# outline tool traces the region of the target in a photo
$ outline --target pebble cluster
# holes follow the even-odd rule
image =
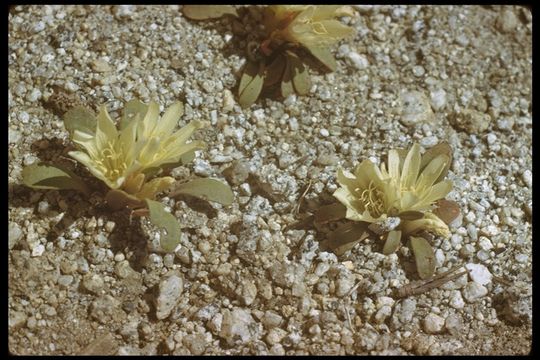
[[[477,6],[355,5],[356,16],[341,20],[356,29],[356,36],[336,46],[337,72],[312,74],[312,89],[307,97],[263,98],[247,110],[239,107],[233,94],[242,68],[247,35],[259,27],[260,8],[252,7],[243,18],[193,22],[182,16],[180,6],[11,5],[8,42],[9,246],[9,350],[15,354],[221,355],[470,354],[524,354],[530,351],[532,332],[532,16],[529,8],[518,6]],[[48,105],[59,90],[92,107],[105,103],[115,119],[124,103],[135,97],[146,103],[153,99],[165,107],[180,99],[186,104],[180,126],[199,118],[212,124],[198,134],[210,146],[189,165],[171,170],[177,181],[193,176],[221,178],[231,184],[236,200],[230,207],[165,197],[161,199],[182,225],[181,244],[173,254],[162,254],[153,246],[159,238],[145,222],[103,210],[100,190],[87,197],[72,191],[33,191],[21,185],[21,168],[40,160],[69,165],[67,133],[60,118]],[[319,247],[329,229],[294,228],[296,204],[310,183],[299,211],[303,214],[331,201],[338,167],[352,168],[366,157],[379,164],[391,148],[408,147],[415,140],[426,149],[447,140],[455,152],[448,177],[455,183],[449,197],[460,204],[462,216],[452,225],[450,238],[433,240],[439,273],[461,263],[469,273],[426,293],[402,299],[394,298],[394,291],[416,278],[411,250],[403,246],[396,255],[384,256],[370,237],[339,258]]]

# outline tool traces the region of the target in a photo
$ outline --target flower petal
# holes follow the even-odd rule
[[[415,185],[419,170],[421,161],[420,147],[416,142],[411,148],[406,157],[403,165],[403,169],[401,175],[401,189],[409,189]]]
[[[440,175],[450,160],[448,156],[444,155],[439,155],[430,162],[424,169],[418,178],[416,184],[416,188],[420,191],[427,189],[433,185]]]
[[[432,186],[424,197],[422,197],[421,202],[430,205],[437,200],[445,198],[446,196],[452,189],[453,184],[451,180],[444,180]]]
[[[171,135],[171,136],[167,143],[174,143],[174,147],[185,143],[194,132],[195,131],[204,127],[204,124],[200,121],[194,120]]]
[[[354,31],[352,28],[343,24],[337,20],[324,20],[319,22],[325,30],[325,34],[327,34],[326,40],[330,42],[334,42],[351,35]]]
[[[148,104],[148,109],[145,116],[139,124],[137,132],[139,138],[145,140],[152,136],[158,120],[159,116],[159,106],[156,102],[152,101]]]
[[[399,167],[400,160],[398,152],[395,150],[390,150],[388,156],[388,172],[391,179],[399,181],[400,178]]]
[[[168,146],[160,153],[153,166],[159,166],[166,163],[176,162],[180,161],[181,156],[193,150],[199,150],[204,149],[207,145],[202,141],[196,140],[189,143],[178,146]]]
[[[96,138],[96,146],[100,151],[104,148],[110,143],[115,141],[118,135],[118,132],[115,125],[113,121],[110,117],[104,104],[100,107],[100,111],[97,117]]]
[[[364,160],[355,170],[355,174],[357,181],[357,187],[364,189],[368,188],[370,183],[373,182],[376,186],[380,186],[382,182],[383,178],[381,173],[378,167],[369,160]]]
[[[342,169],[338,169],[336,180],[341,186],[346,188],[346,189],[352,193],[354,192],[354,189],[358,187],[356,177],[347,171]]]
[[[133,120],[129,122],[127,126],[122,130],[121,130],[119,139],[117,143],[117,151],[124,153],[124,160],[127,167],[130,168],[136,156],[139,152],[139,148],[142,143],[136,144],[136,132],[139,121],[139,115],[137,114]]]
[[[86,166],[89,171],[97,178],[103,181],[111,188],[117,188],[116,183],[110,181],[103,173],[101,169],[97,168],[95,162],[86,153],[79,151],[71,151],[67,153],[73,158],[81,163]]]
[[[153,163],[156,158],[161,145],[159,139],[155,137],[151,137],[145,145],[141,151],[138,157],[139,162],[141,163],[143,167],[151,167]]]
[[[356,199],[353,195],[348,189],[344,187],[340,187],[334,191],[333,196],[340,202],[349,209],[349,208],[354,209],[354,207],[351,203]]]
[[[173,130],[176,126],[179,119],[183,113],[183,104],[180,102],[176,102],[167,109],[157,124],[154,132],[157,136],[161,137],[165,137],[170,136]]]
[[[77,130],[74,130],[72,141],[86,150],[90,157],[94,158],[98,157],[101,152],[101,150],[97,148],[97,145],[95,136],[93,134],[90,138],[86,133],[82,133]]]
[[[420,201],[420,199],[415,193],[411,191],[406,191],[408,192],[403,192],[401,195],[401,199],[400,210],[403,211],[407,211],[413,209],[416,204]]]
[[[313,21],[318,21],[326,19],[330,19],[336,16],[336,10],[337,10],[344,5],[321,5],[317,6],[313,6],[314,8],[312,14],[311,12],[311,17]]]

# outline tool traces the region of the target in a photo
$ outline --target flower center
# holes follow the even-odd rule
[[[122,149],[119,151],[116,150],[113,142],[109,141],[107,145],[103,150],[100,159],[96,159],[96,164],[102,168],[104,175],[112,181],[116,181],[119,177],[123,175],[127,167],[124,154]]]
[[[371,180],[367,189],[363,190],[359,198],[364,205],[365,209],[369,212],[372,217],[378,217],[383,214],[385,209],[384,198],[384,192],[378,189],[375,185]]]

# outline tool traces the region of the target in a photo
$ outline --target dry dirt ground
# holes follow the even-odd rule
[[[235,26],[230,18],[204,22],[191,22],[182,15],[180,6],[11,6],[9,16],[9,176],[9,352],[17,354],[524,354],[531,350],[532,190],[532,13],[523,6],[355,6],[355,16],[341,20],[356,29],[356,35],[334,46],[339,69],[333,73],[312,72],[313,85],[308,96],[283,99],[263,98],[248,109],[239,108],[234,99],[248,36],[258,24],[258,9],[247,11]],[[184,199],[160,198],[182,225],[181,247],[173,254],[159,253],[150,245],[156,234],[142,221],[130,219],[127,213],[112,213],[103,206],[104,187],[66,156],[71,144],[50,95],[60,90],[92,107],[103,104],[118,118],[124,103],[133,98],[161,103],[162,109],[181,99],[187,110],[178,125],[203,118],[212,125],[195,134],[209,144],[190,165],[172,170],[175,179],[210,176],[230,183],[236,201],[229,207]],[[392,256],[382,256],[377,240],[368,238],[340,257],[319,247],[329,230],[310,225],[294,230],[286,228],[297,221],[295,207],[311,182],[298,213],[306,215],[332,200],[338,167],[349,169],[367,157],[379,163],[392,148],[407,147],[418,141],[426,150],[443,140],[451,144],[455,157],[448,176],[455,184],[449,197],[460,204],[462,214],[449,239],[436,239],[433,244],[440,273],[456,264],[469,264],[479,270],[428,292],[398,301],[392,292],[416,278],[410,252],[405,246]],[[37,161],[67,163],[96,189],[89,198],[73,191],[32,190],[21,185],[21,168]]]

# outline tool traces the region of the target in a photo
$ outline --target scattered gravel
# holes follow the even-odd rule
[[[235,92],[245,60],[243,51],[261,22],[257,7],[242,12],[242,19],[190,21],[182,14],[180,5],[148,6],[14,5],[9,9],[8,148],[9,350],[16,355],[72,355],[80,354],[137,355],[513,355],[530,353],[532,336],[532,14],[526,6],[479,6],[354,5],[355,15],[341,20],[356,29],[356,35],[334,46],[338,67],[332,74],[310,69],[312,84],[309,96],[263,97],[247,110],[237,105]],[[92,108],[104,103],[117,119],[126,100],[157,101],[164,108],[181,99],[186,105],[179,127],[195,119],[211,123],[193,136],[209,144],[190,164],[171,169],[171,176],[180,181],[193,177],[216,177],[232,186],[236,198],[231,206],[166,197],[159,198],[182,225],[181,244],[172,255],[155,251],[154,236],[140,219],[125,212],[109,212],[103,205],[103,187],[79,165],[65,158],[71,145],[60,117],[62,110],[81,103]],[[413,141],[430,148],[446,140],[453,148],[453,161],[448,176],[455,186],[447,198],[458,201],[462,214],[451,227],[451,237],[432,240],[438,269],[464,265],[470,273],[420,295],[397,299],[394,291],[418,279],[411,252],[404,242],[397,255],[383,256],[377,239],[370,237],[339,257],[320,246],[335,224],[293,226],[320,206],[332,202],[337,168],[351,169],[365,158],[380,164],[391,148],[408,148]],[[21,183],[22,168],[36,162],[61,163],[89,181],[94,191],[88,197],[73,191],[30,190]]]

